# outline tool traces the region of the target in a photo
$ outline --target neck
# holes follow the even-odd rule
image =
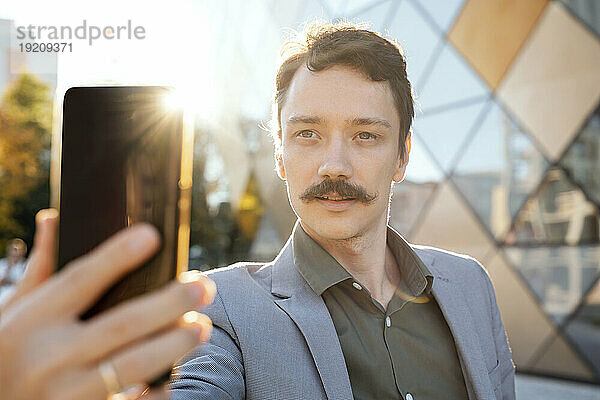
[[[378,224],[376,228],[351,238],[345,239],[329,239],[321,237],[317,233],[306,227],[300,222],[307,234],[320,245],[346,269],[360,284],[368,289],[372,296],[376,300],[386,308],[394,293],[401,279],[400,272],[393,255],[387,244],[387,232],[386,217],[382,223]]]

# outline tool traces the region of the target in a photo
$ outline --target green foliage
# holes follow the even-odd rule
[[[40,209],[48,207],[49,201],[49,180],[52,107],[48,86],[32,75],[24,73],[20,75],[7,89],[0,104],[0,256],[3,255],[7,241],[15,237],[20,237],[31,247],[34,228],[35,213]]]

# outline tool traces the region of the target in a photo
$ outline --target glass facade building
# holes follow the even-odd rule
[[[242,258],[270,259],[284,242],[294,221],[284,187],[273,171],[272,140],[258,125],[269,119],[269,105],[278,49],[287,35],[286,27],[301,28],[301,22],[316,17],[370,22],[370,27],[397,40],[404,47],[409,75],[417,96],[418,112],[413,126],[414,136],[406,180],[394,188],[390,223],[413,243],[430,245],[473,256],[482,263],[491,275],[518,371],[600,383],[600,4],[595,1],[508,0],[504,1],[447,0],[441,1],[397,0],[346,1],[342,0],[314,0],[306,1],[226,2],[214,8],[215,22],[216,63],[225,67],[216,85],[228,94],[228,113],[215,124],[208,124],[198,145],[195,204],[206,208],[208,217],[231,221],[228,242],[218,245],[222,252],[236,255],[209,261],[201,256],[210,253],[205,245],[197,245],[191,257],[200,264],[224,263]],[[197,218],[192,242],[201,243],[218,234],[206,232]]]

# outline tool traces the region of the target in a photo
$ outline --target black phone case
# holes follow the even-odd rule
[[[183,110],[166,108],[164,99],[172,94],[169,88],[156,86],[77,87],[69,89],[65,95],[63,111],[59,213],[58,270],[73,260],[85,254],[116,232],[136,222],[144,221],[153,224],[162,236],[161,248],[149,261],[116,283],[90,308],[81,317],[84,321],[122,301],[159,288],[187,269],[193,137],[193,129],[184,119]],[[168,372],[153,385],[164,383],[168,377]]]

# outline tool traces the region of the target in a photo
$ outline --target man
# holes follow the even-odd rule
[[[7,243],[6,250],[6,258],[0,259],[0,285],[5,284],[14,284],[20,280],[24,274],[25,268],[25,258],[27,251],[27,247],[24,241],[18,238],[14,238]]]
[[[6,250],[6,257],[0,260],[0,304],[14,292],[14,285],[20,281],[24,274],[26,265],[25,258],[27,251],[27,247],[24,241],[18,238],[14,238],[7,243]]]
[[[209,343],[198,347],[175,371],[171,387],[173,399],[233,398],[240,399],[514,399],[514,366],[490,280],[480,264],[470,257],[428,247],[411,245],[387,225],[392,184],[403,181],[410,150],[410,128],[413,117],[413,97],[400,47],[372,32],[340,24],[331,26],[317,25],[308,28],[302,41],[286,45],[286,57],[277,74],[274,110],[276,172],[286,182],[289,201],[298,219],[291,236],[275,260],[267,264],[243,263],[212,271],[209,275],[219,288],[214,303],[205,310],[215,326]]]

